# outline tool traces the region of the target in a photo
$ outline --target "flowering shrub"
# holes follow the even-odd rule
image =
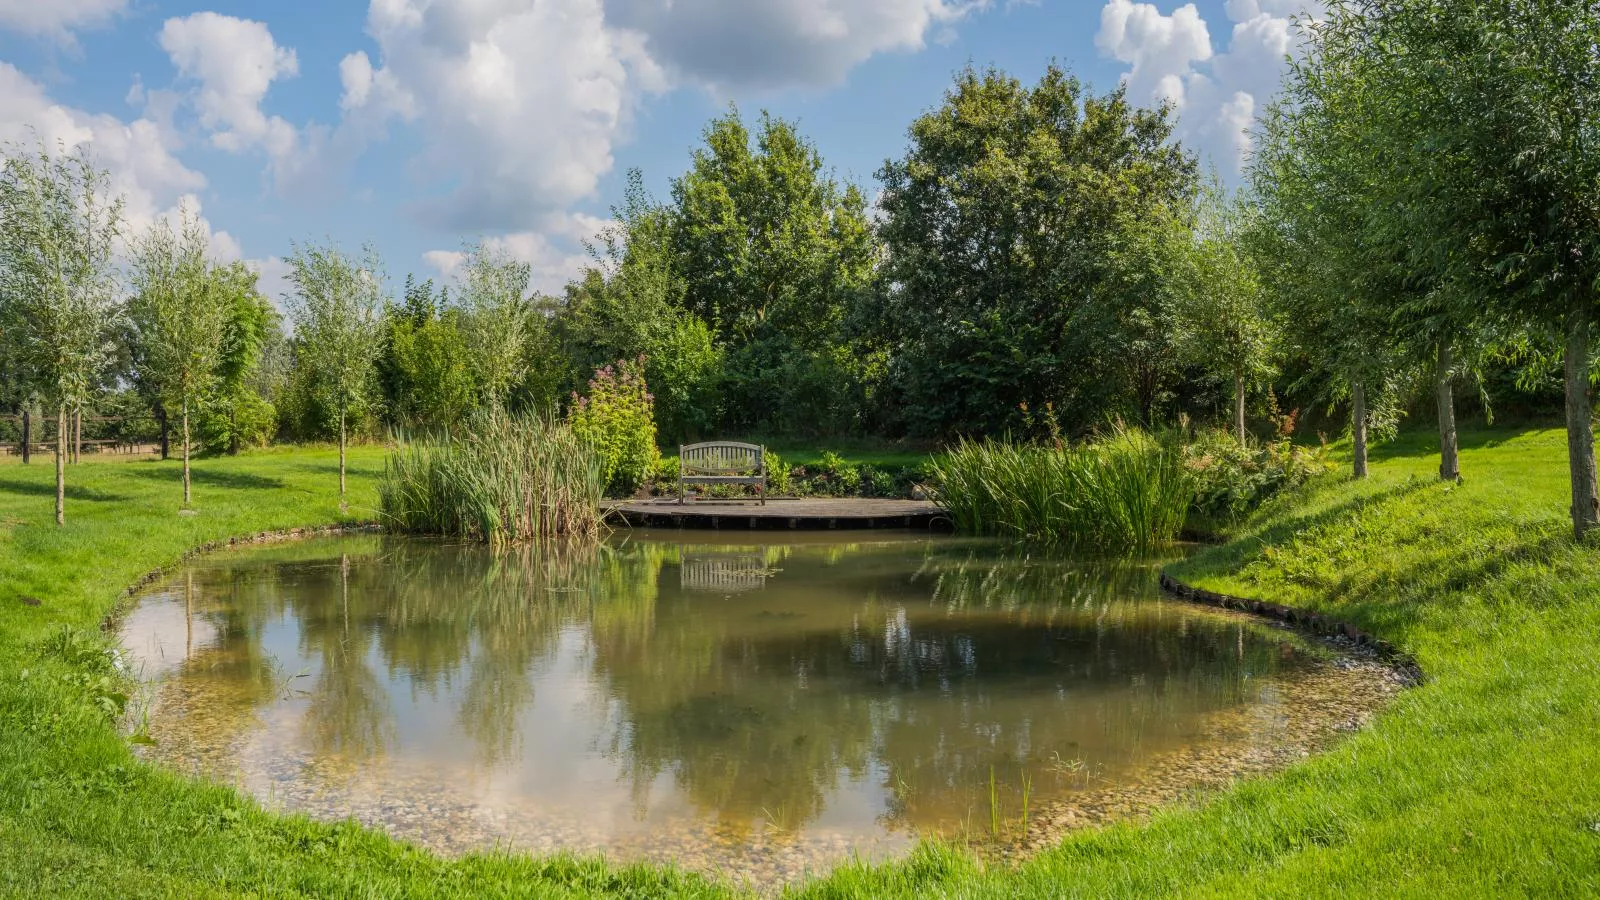
[[[1195,512],[1213,524],[1219,525],[1237,521],[1282,490],[1300,485],[1312,477],[1330,470],[1332,466],[1325,449],[1294,445],[1280,422],[1278,439],[1260,446],[1242,446],[1230,432],[1210,431],[1198,434],[1184,447],[1185,463],[1196,484]],[[1287,424],[1292,430],[1293,418],[1289,416]]]
[[[589,383],[587,396],[573,395],[568,417],[574,432],[595,447],[602,459],[602,472],[610,494],[631,496],[652,473],[658,458],[653,398],[644,378],[645,357],[634,360],[623,360],[599,369]]]

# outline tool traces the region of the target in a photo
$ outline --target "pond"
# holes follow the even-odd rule
[[[1378,664],[1341,655],[1281,628],[1160,596],[1153,565],[1095,565],[1022,554],[989,543],[895,533],[730,539],[706,532],[631,532],[597,546],[536,554],[373,535],[324,538],[228,551],[201,558],[145,594],[121,625],[126,657],[145,686],[129,724],[148,759],[234,784],[271,806],[331,819],[352,817],[446,853],[500,847],[677,863],[758,886],[776,885],[854,857],[889,858],[932,835],[1011,855],[1074,827],[1130,814],[1301,757],[1361,723],[1395,688]]]

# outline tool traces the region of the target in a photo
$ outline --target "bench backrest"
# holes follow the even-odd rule
[[[680,471],[686,474],[701,474],[708,475],[750,472],[764,474],[763,446],[733,442],[706,442],[679,447]]]

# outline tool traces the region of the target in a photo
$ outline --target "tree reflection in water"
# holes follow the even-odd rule
[[[237,749],[278,722],[273,739],[305,759],[293,777],[339,782],[361,772],[372,782],[402,764],[431,773],[439,787],[470,796],[463,778],[494,778],[496,800],[534,814],[566,805],[597,822],[618,808],[637,822],[684,816],[712,823],[727,838],[798,833],[811,825],[948,832],[987,815],[991,777],[1009,809],[1027,782],[1037,802],[1081,788],[1085,773],[1112,783],[1152,755],[1193,741],[1212,712],[1256,703],[1271,712],[1273,682],[1310,663],[1309,653],[1277,632],[1155,597],[1152,567],[1044,560],[965,540],[897,538],[739,546],[701,536],[639,534],[604,543],[496,553],[479,547],[376,537],[341,538],[221,555],[197,564],[140,610],[188,598],[185,629],[203,621],[205,635],[163,685],[154,726],[174,745]]]

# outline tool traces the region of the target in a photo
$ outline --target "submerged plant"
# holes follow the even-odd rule
[[[466,434],[414,443],[392,452],[379,485],[380,512],[392,530],[463,538],[495,544],[537,542],[570,536],[591,537],[598,535],[603,516],[600,506],[606,482],[599,452],[566,423],[534,416],[513,416],[497,412],[484,415],[466,429]]]

